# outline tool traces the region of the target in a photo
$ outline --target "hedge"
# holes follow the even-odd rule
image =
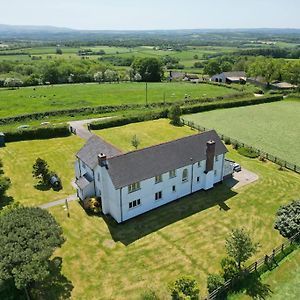
[[[56,125],[58,126],[40,127],[32,128],[16,130],[5,132],[4,131],[5,137],[5,142],[12,142],[26,140],[45,139],[61,137],[66,137],[70,135],[71,134],[68,126],[66,125]]]
[[[258,156],[257,152],[254,150],[250,148],[242,147],[238,147],[237,152],[238,150],[238,153],[246,157],[251,158],[257,158]]]
[[[155,112],[148,112],[135,115],[122,116],[114,118],[109,119],[105,119],[98,121],[93,122],[89,125],[91,130],[103,129],[113,127],[122,126],[127,124],[141,122],[145,121],[158,119],[163,118],[167,118],[168,112],[167,108],[166,110],[163,110]]]
[[[238,99],[225,101],[221,101],[212,103],[203,103],[195,105],[181,107],[183,115],[184,114],[188,114],[207,111],[213,110],[215,109],[228,108],[244,106],[260,104],[264,103],[268,103],[282,100],[284,98],[281,96],[275,95],[277,96],[270,96],[253,98],[243,99]]]

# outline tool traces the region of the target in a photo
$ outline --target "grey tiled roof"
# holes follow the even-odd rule
[[[110,157],[121,154],[121,151],[120,151],[110,144],[106,142],[94,134],[81,149],[76,155],[77,157],[83,161],[86,165],[92,169],[96,168],[95,167],[98,163],[98,154],[103,153],[105,153],[107,157]]]
[[[116,189],[126,186],[130,184],[160,175],[174,169],[177,169],[191,164],[191,158],[194,163],[206,159],[206,145],[207,141],[212,140],[216,142],[216,155],[225,154],[227,150],[215,131],[212,130],[173,141],[147,148],[112,157],[107,160],[107,170]]]
[[[88,179],[84,177],[80,177],[77,181],[76,179],[76,182],[75,182],[78,187],[82,190],[90,184],[90,181],[86,180]]]

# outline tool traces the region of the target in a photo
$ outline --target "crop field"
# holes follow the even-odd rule
[[[223,134],[260,149],[294,164],[300,165],[300,124],[299,120],[300,112],[300,101],[290,101],[287,100],[268,104],[263,104],[247,107],[235,108],[218,110],[185,116],[185,118],[207,128],[213,128]]]
[[[111,105],[130,104],[138,104],[145,103],[146,96],[145,83],[124,83],[118,84],[84,84],[64,85],[33,87],[29,87],[12,90],[10,89],[0,89],[0,117],[4,117],[35,112],[73,108],[77,108],[89,106]],[[176,83],[148,83],[148,103],[168,101],[174,101],[183,100],[186,96],[192,99],[199,98],[214,97],[228,94],[237,93],[237,91],[232,89],[204,84]]]
[[[275,213],[279,206],[298,197],[300,190],[300,176],[288,171],[279,171],[277,166],[269,162],[265,163],[243,157],[230,148],[228,158],[233,159],[249,170],[258,174],[259,178],[257,182],[234,191],[224,185],[219,185],[210,191],[197,193],[138,217],[121,225],[117,225],[109,219],[87,216],[77,202],[70,203],[71,218],[66,218],[66,213],[61,206],[49,209],[62,226],[66,240],[65,244],[55,252],[55,256],[62,257],[62,273],[69,283],[68,287],[73,299],[96,299],[101,289],[101,299],[124,299],[124,295],[129,299],[138,300],[143,290],[150,288],[155,290],[161,299],[168,299],[169,292],[167,287],[169,283],[182,274],[189,274],[195,276],[200,284],[202,297],[206,294],[206,278],[209,273],[220,271],[219,261],[225,256],[225,237],[232,228],[244,226],[251,232],[255,241],[261,244],[256,258],[271,250],[275,246],[283,239],[273,227]],[[110,131],[96,132],[102,136],[118,136],[113,141],[116,146],[126,151],[129,150],[128,143],[124,143],[122,135],[142,132],[152,137],[150,144],[156,144],[175,137],[173,127],[163,120],[153,122],[153,128],[159,128],[160,134],[153,135],[150,122],[133,124],[122,127],[117,127]],[[175,127],[177,133],[183,136],[192,132],[184,127]],[[56,298],[59,292],[54,285],[48,298]],[[223,210],[225,204],[229,209]]]

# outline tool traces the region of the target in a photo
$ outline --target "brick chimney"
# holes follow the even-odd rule
[[[213,170],[214,165],[215,149],[215,141],[211,140],[210,139],[207,143],[206,154],[206,166],[205,173],[207,173]]]
[[[98,164],[102,167],[107,166],[107,158],[105,154],[101,153],[98,155]]]

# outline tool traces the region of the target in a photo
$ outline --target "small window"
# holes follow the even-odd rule
[[[217,155],[215,158],[215,161],[218,161],[219,159],[219,157]]]
[[[137,183],[130,184],[128,187],[128,193],[131,193],[136,191],[140,189],[140,182],[135,182]]]
[[[135,208],[136,207],[140,205],[141,205],[141,201],[142,200],[138,199],[136,200],[135,200],[131,202],[129,202],[129,209]]]
[[[214,170],[214,175],[217,176],[217,170]]]
[[[97,175],[97,179],[100,183],[100,173],[98,173]]]
[[[199,160],[198,165],[198,167],[201,167],[201,162]]]
[[[182,182],[186,182],[188,179],[188,169],[184,169],[182,175]]]
[[[160,192],[155,193],[155,200],[158,200],[162,199],[162,191],[158,191]]]
[[[197,182],[200,182],[200,177],[197,177]]]
[[[175,192],[176,192],[176,186],[174,184],[172,187],[172,191]]]
[[[176,177],[176,169],[169,171],[169,178],[172,178]]]
[[[159,176],[155,176],[155,183],[159,183],[162,182],[162,175],[157,175]]]

